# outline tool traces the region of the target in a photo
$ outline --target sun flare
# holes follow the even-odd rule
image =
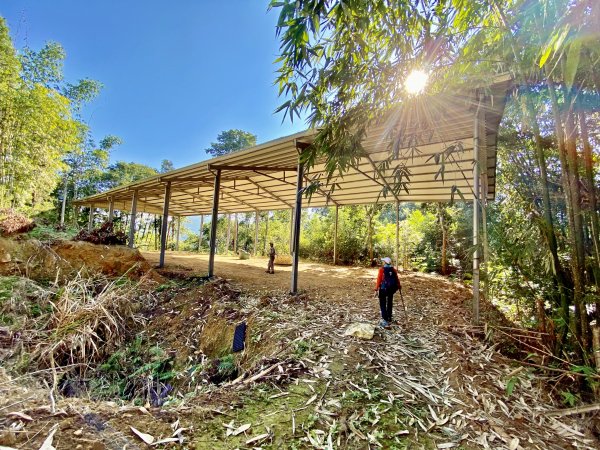
[[[411,94],[419,94],[423,92],[427,84],[429,75],[424,71],[419,69],[415,69],[408,75],[405,81],[404,86],[407,92]]]

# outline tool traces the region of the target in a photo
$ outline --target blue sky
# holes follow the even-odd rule
[[[276,66],[272,63],[277,57],[279,44],[275,34],[277,11],[267,12],[268,1],[231,0],[226,2],[202,0],[179,0],[170,2],[154,0],[104,0],[4,0],[0,6],[0,14],[7,20],[16,48],[27,45],[37,50],[48,40],[60,42],[67,52],[64,70],[67,81],[73,82],[82,78],[93,78],[103,83],[104,88],[99,98],[85,110],[84,117],[89,123],[97,140],[108,134],[118,135],[125,142],[112,154],[112,160],[136,161],[159,168],[162,159],[171,159],[177,168],[206,158],[205,150],[221,130],[240,128],[258,135],[259,143],[305,129],[303,122],[282,122],[282,115],[273,112],[281,102],[274,84]]]

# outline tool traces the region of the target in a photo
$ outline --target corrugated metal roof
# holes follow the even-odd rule
[[[475,90],[469,90],[462,94],[427,96],[420,97],[409,106],[405,104],[392,111],[378,126],[370,128],[362,144],[366,152],[359,162],[342,175],[335,176],[304,202],[303,206],[311,207],[392,202],[450,201],[453,185],[468,199],[472,199],[474,118],[478,102]],[[308,130],[240,151],[201,162],[79,200],[78,205],[108,208],[111,198],[115,209],[129,211],[134,191],[138,191],[137,212],[161,213],[166,182],[171,181],[170,215],[181,216],[208,214],[212,212],[214,168],[226,166],[233,169],[222,169],[219,211],[225,213],[272,210],[292,208],[296,194],[296,168],[298,161],[297,143],[311,144],[316,134],[315,130]],[[487,166],[487,185],[488,199],[493,200],[495,195],[496,151],[497,130],[503,113],[506,95],[512,81],[505,79],[494,84],[488,92],[484,106],[485,116],[485,132],[481,150],[482,162]],[[305,183],[326,180],[324,161],[320,160],[305,172]],[[406,183],[406,191],[382,195],[385,189],[395,184],[395,172],[404,167],[410,175],[402,181]],[[390,159],[387,169],[380,167],[380,162]],[[443,175],[440,171],[442,161],[444,166]]]

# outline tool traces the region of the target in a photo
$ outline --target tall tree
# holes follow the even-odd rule
[[[97,185],[94,187],[99,191],[104,191],[135,182],[159,174],[154,168],[143,164],[131,162],[118,161],[110,166],[100,174]]]
[[[161,173],[165,173],[175,169],[172,161],[171,160],[163,159],[161,162],[161,166],[159,172]]]
[[[56,78],[56,71],[50,62],[51,58],[40,58],[29,61],[24,57],[20,61],[11,42],[5,21],[0,16],[0,99],[0,206],[5,207],[9,206],[29,212],[37,212],[48,208],[49,193],[53,190],[58,179],[58,173],[62,166],[61,156],[78,145],[79,139],[77,124],[72,117],[68,99],[51,86]]]
[[[206,153],[214,157],[223,155],[256,145],[257,136],[249,132],[237,129],[229,129],[231,130],[222,131],[217,137],[217,142],[212,142],[209,148],[205,149]]]

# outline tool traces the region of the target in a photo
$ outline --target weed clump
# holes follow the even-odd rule
[[[236,378],[238,374],[238,368],[233,354],[228,354],[228,355],[208,361],[204,368],[203,373],[204,378],[209,382],[218,385]]]
[[[166,401],[167,397],[173,390],[171,383],[178,373],[174,369],[173,357],[158,345],[152,345],[142,336],[137,336],[129,345],[115,352],[102,363],[97,370],[96,377],[92,379],[89,385],[89,393],[92,398],[99,399],[107,399],[120,398],[126,400],[136,400],[156,406],[160,406]]]
[[[51,311],[44,326],[35,338],[36,345],[32,360],[37,361],[40,368],[52,368],[64,366],[77,366],[82,375],[90,365],[101,361],[116,350],[126,340],[129,326],[142,320],[133,311],[133,298],[135,291],[135,284],[120,278],[112,281],[102,276],[84,277],[80,272],[63,286],[54,289],[51,301]]]

